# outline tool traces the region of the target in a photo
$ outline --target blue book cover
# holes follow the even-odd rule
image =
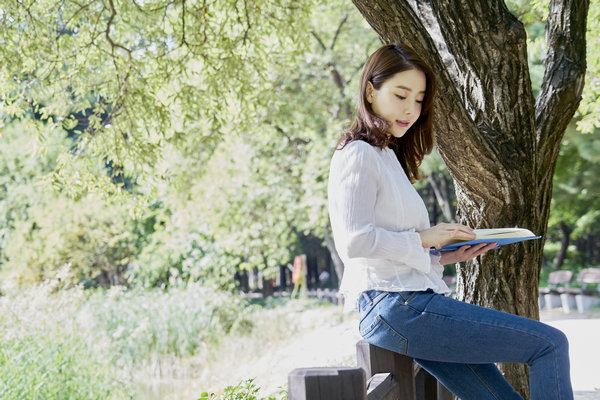
[[[467,245],[471,246],[482,243],[497,243],[499,247],[510,244],[530,240],[542,238],[541,236],[537,236],[527,229],[517,228],[502,228],[498,229],[475,229],[474,232],[477,237],[475,240],[463,241],[447,244],[437,251],[453,251],[463,246]]]

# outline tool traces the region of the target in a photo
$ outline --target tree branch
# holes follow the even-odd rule
[[[346,82],[338,70],[336,65],[332,60],[326,64],[328,66],[334,83],[339,90],[342,95],[343,95],[346,86]],[[320,36],[314,31],[311,31],[311,33],[315,39],[316,39],[324,53],[328,50]],[[344,112],[346,118],[352,118],[352,111],[349,104],[347,102],[342,108]],[[336,34],[336,38],[333,39],[331,48],[329,50],[333,50],[336,40],[338,34],[341,27],[345,22],[348,16],[345,16],[342,21],[338,27]]]
[[[186,36],[186,30],[185,32],[186,27],[186,23],[185,19],[186,13],[186,0],[182,0],[182,37],[180,45],[181,46],[187,45]]]
[[[311,32],[312,36],[316,39],[320,46],[323,50],[327,50],[327,48],[324,43],[316,32],[312,31]]]
[[[555,163],[559,147],[555,144],[561,141],[565,129],[579,105],[584,84],[586,65],[586,22],[589,0],[552,0],[550,4],[546,30],[547,53],[544,61],[545,71],[542,86],[535,105],[536,133],[538,144],[538,172],[542,174]],[[553,153],[553,157],[548,157],[548,153]]]
[[[330,48],[332,50],[334,49],[337,39],[340,33],[343,26],[347,20],[348,19],[348,15],[345,15],[344,17],[338,26],[338,27],[332,41]]]

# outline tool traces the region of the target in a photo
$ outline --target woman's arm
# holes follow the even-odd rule
[[[336,244],[348,257],[353,258],[357,257],[396,260],[417,269],[428,272],[430,268],[430,258],[428,252],[422,246],[420,236],[415,230],[400,231],[393,231],[374,224],[375,218],[375,206],[381,182],[381,174],[377,150],[364,142],[353,142],[340,151],[336,151],[331,164],[329,187],[329,208]]]
[[[470,260],[476,257],[485,253],[490,250],[497,248],[497,243],[492,243],[488,244],[484,243],[480,243],[473,246],[463,246],[458,249],[454,251],[446,251],[441,253],[441,257],[439,261],[440,264],[443,265],[466,261]]]

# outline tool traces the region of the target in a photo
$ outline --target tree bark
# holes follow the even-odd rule
[[[586,0],[551,0],[546,32],[548,51],[545,60],[546,70],[540,94],[534,102],[528,68],[526,34],[523,24],[510,13],[502,0],[458,0],[454,1],[436,0],[353,0],[356,6],[384,43],[401,42],[410,45],[432,68],[438,78],[438,89],[435,107],[434,123],[438,149],[454,180],[458,203],[458,221],[477,228],[486,228],[519,226],[530,229],[538,235],[546,235],[552,189],[552,179],[562,136],[580,101],[586,64],[585,53],[586,15],[590,3]],[[540,318],[537,297],[544,239],[516,244],[489,253],[458,268],[457,290],[461,300],[536,319]],[[525,398],[529,398],[526,367],[520,365],[504,365],[503,371],[511,383]]]

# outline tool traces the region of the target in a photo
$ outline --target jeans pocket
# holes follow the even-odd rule
[[[362,292],[358,300],[358,305],[360,317],[360,322],[361,322],[368,317],[370,313],[374,310],[378,303],[386,297],[390,293],[382,291],[371,290]]]
[[[377,314],[371,323],[362,322],[359,327],[360,334],[370,344],[380,347],[402,354],[406,354],[408,343],[407,339],[393,328],[381,315]]]

